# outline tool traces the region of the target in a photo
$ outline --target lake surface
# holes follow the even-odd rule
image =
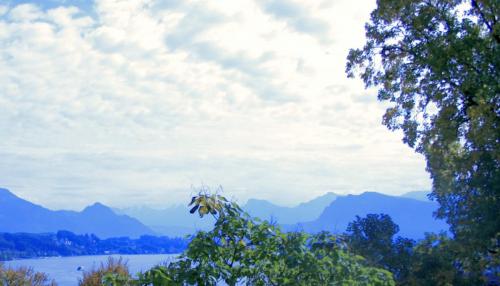
[[[21,266],[32,267],[35,271],[47,273],[50,277],[50,278],[55,280],[59,286],[73,286],[78,284],[78,279],[82,277],[82,271],[76,270],[80,266],[84,268],[84,270],[90,270],[98,266],[102,263],[105,263],[110,255],[102,255],[103,256],[86,256],[64,257],[55,257],[31,259],[26,259],[9,261],[3,262],[7,266],[17,267]],[[138,272],[147,270],[156,265],[173,261],[179,255],[175,254],[165,254],[161,255],[111,255],[113,257],[117,258],[122,257],[129,267],[130,272],[134,274]]]

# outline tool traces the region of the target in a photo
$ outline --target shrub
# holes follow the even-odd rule
[[[32,268],[26,267],[22,267],[16,268],[6,267],[0,263],[0,285],[5,285],[28,286],[56,286],[55,281],[50,279],[47,274],[39,272],[35,272]]]
[[[112,257],[109,257],[106,263],[101,263],[99,267],[83,273],[83,278],[79,282],[78,286],[87,286],[116,285],[129,285],[131,280],[131,276],[126,262],[121,257],[117,259]]]

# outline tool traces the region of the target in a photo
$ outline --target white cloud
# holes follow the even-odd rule
[[[380,123],[384,105],[376,101],[375,91],[365,91],[359,80],[347,80],[344,74],[345,57],[349,48],[363,44],[363,25],[375,3],[354,8],[351,1],[260,2],[255,0],[233,1],[123,1],[101,0],[90,6],[76,1],[43,7],[32,4],[13,5],[0,9],[0,130],[1,142],[0,184],[33,200],[55,208],[68,207],[67,200],[72,197],[73,209],[97,200],[114,205],[184,202],[192,184],[222,184],[228,193],[242,201],[250,197],[270,199],[283,204],[290,204],[308,199],[327,191],[346,192],[378,191],[396,193],[429,188],[429,179],[425,172],[423,159],[401,143],[400,134],[388,132]]]
[[[330,41],[329,36],[329,31],[330,27],[327,21],[325,21],[317,17],[313,16],[314,14],[306,4],[312,4],[314,1],[309,2],[303,1],[303,3],[299,3],[289,0],[260,0],[259,2],[263,10],[273,16],[278,20],[284,20],[289,27],[298,32],[317,37],[320,42],[324,42],[326,43]]]
[[[16,6],[9,11],[9,18],[11,21],[18,22],[27,22],[36,20],[41,19],[43,15],[42,11],[40,11],[39,7],[34,4],[23,4]]]

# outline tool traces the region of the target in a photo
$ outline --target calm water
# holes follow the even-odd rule
[[[6,265],[14,267],[23,266],[31,267],[35,270],[41,272],[45,272],[61,286],[70,286],[77,285],[78,278],[82,277],[82,272],[77,270],[80,265],[86,270],[90,270],[94,267],[98,267],[101,262],[106,262],[109,256],[110,255],[104,255],[102,256],[88,256],[66,257],[56,257],[33,259],[28,259],[9,261],[5,262]],[[164,255],[111,255],[116,258],[122,257],[128,264],[131,273],[135,273],[147,270],[156,265],[172,261],[176,258],[176,254],[168,254]]]

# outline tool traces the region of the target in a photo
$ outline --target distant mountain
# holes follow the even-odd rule
[[[429,197],[427,196],[431,193],[428,191],[411,191],[413,192],[408,192],[401,195],[401,197],[411,198],[414,199],[424,201],[430,201]]]
[[[173,236],[183,236],[194,233],[198,230],[208,230],[212,228],[215,221],[212,217],[208,216],[203,218],[189,213],[189,208],[185,205],[178,205],[163,209],[155,209],[147,207],[137,207],[121,209],[117,209],[116,211],[136,218],[143,223],[151,228],[156,232],[164,235]],[[332,193],[328,193],[308,202],[302,203],[294,207],[288,207],[278,206],[267,201],[252,199],[247,202],[243,208],[246,211],[252,216],[267,220],[272,219],[280,223],[287,224],[291,224],[306,220],[312,220],[318,217],[321,213],[337,196]]]
[[[206,216],[201,218],[197,215],[190,214],[189,209],[187,205],[178,205],[163,209],[156,209],[148,207],[136,207],[120,209],[116,209],[117,213],[121,213],[136,218],[144,224],[148,226],[156,232],[165,235],[173,237],[181,237],[186,235],[195,233],[198,230],[207,230],[211,229],[215,221],[211,216]]]
[[[40,233],[51,232],[56,232],[60,230],[67,230],[79,234],[92,233],[101,238],[115,237],[120,236],[138,237],[147,234],[155,234],[152,230],[135,219],[125,215],[118,215],[105,205],[98,203],[86,208],[81,212],[69,211],[53,211],[20,198],[16,196],[6,189],[0,188],[0,232],[7,232],[11,233],[18,232]]]
[[[280,224],[294,224],[303,221],[310,221],[318,218],[325,208],[333,202],[338,197],[336,194],[329,192],[310,201],[302,203],[294,207],[287,207],[279,206],[264,200],[249,199],[243,208],[246,211],[251,215],[266,220],[273,220]]]
[[[433,216],[433,212],[437,209],[438,205],[432,201],[426,202],[408,198],[398,197],[385,195],[373,192],[367,192],[360,195],[350,195],[343,197],[339,197],[327,207],[319,217],[315,220],[298,224],[285,226],[286,229],[291,230],[303,229],[308,232],[317,232],[323,230],[331,231],[337,233],[341,233],[345,231],[349,222],[353,221],[357,215],[363,217],[371,213],[377,214],[382,213],[390,215],[394,222],[399,225],[400,229],[398,235],[415,239],[423,238],[425,232],[438,232],[442,230],[448,230],[448,226],[443,220],[436,220]]]

